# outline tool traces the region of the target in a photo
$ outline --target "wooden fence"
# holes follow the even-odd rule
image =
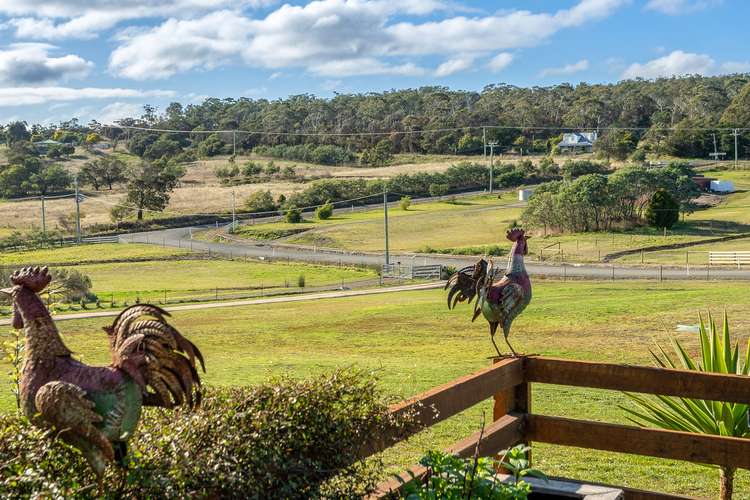
[[[739,270],[743,264],[750,264],[750,251],[732,251],[730,252],[709,252],[709,265],[736,265]]]
[[[492,366],[437,387],[391,407],[392,412],[412,415],[416,424],[396,437],[386,436],[364,454],[368,456],[489,398],[494,397],[493,421],[485,428],[481,438],[480,448],[482,456],[490,456],[516,444],[537,442],[687,461],[697,463],[750,469],[750,439],[744,439],[647,428],[536,414],[532,412],[532,383],[552,384],[739,403],[750,403],[750,377],[658,368],[577,361],[541,357],[497,358]],[[380,485],[375,497],[385,498],[399,491],[403,482],[423,477],[427,470],[418,464],[400,475],[401,482],[395,478]],[[684,497],[623,487],[626,500],[664,500]],[[448,451],[462,457],[472,456],[480,436],[478,432],[450,446]]]

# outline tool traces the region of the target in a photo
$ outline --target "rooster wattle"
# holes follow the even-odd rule
[[[506,236],[513,244],[505,271],[494,267],[494,261],[481,259],[473,266],[466,267],[453,274],[445,285],[445,289],[451,288],[448,295],[448,307],[452,309],[459,302],[470,302],[477,296],[472,321],[482,314],[489,323],[492,342],[499,357],[501,354],[494,339],[498,326],[502,326],[505,340],[514,356],[517,354],[508,340],[511,325],[513,321],[526,307],[530,302],[532,297],[531,283],[524,264],[524,257],[528,252],[527,241],[530,237],[521,229],[516,228],[507,232]]]

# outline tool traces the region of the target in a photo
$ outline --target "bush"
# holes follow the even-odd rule
[[[337,165],[354,161],[355,157],[351,152],[346,149],[339,146],[331,145],[322,145],[316,146],[312,144],[290,145],[282,145],[272,146],[258,146],[254,148],[254,152],[258,155],[282,159],[293,160],[329,165]]]
[[[146,408],[140,425],[129,445],[132,460],[125,476],[110,466],[104,477],[103,490],[119,498],[234,498],[240,493],[243,498],[350,498],[369,494],[378,478],[380,465],[377,460],[364,464],[357,456],[368,445],[367,440],[389,428],[399,429],[407,423],[390,416],[373,377],[361,372],[339,371],[304,382],[283,377],[252,388],[209,389],[200,408],[193,412]],[[97,498],[96,480],[78,451],[53,438],[54,433],[32,427],[24,417],[5,414],[0,416],[0,495],[4,498]]]
[[[411,204],[411,197],[409,196],[405,196],[400,199],[399,205],[402,210],[407,211],[409,208]]]
[[[285,219],[287,223],[300,223],[302,220],[302,214],[300,210],[295,206],[291,206],[285,213]]]
[[[277,206],[269,189],[266,191],[257,191],[252,193],[245,202],[246,208],[251,212],[270,212],[276,210]]]
[[[523,444],[499,453],[504,459],[500,461],[492,457],[470,458],[459,458],[454,455],[440,451],[431,451],[420,460],[420,464],[428,469],[427,480],[423,483],[415,481],[405,487],[405,497],[411,500],[431,499],[458,500],[469,498],[492,500],[525,500],[531,492],[531,486],[522,479],[527,476],[546,478],[539,470],[531,469],[526,453],[531,449]],[[504,482],[498,477],[499,471],[511,473],[512,481]]]
[[[323,205],[317,208],[315,212],[316,216],[319,220],[327,220],[333,215],[334,207],[330,200]]]
[[[259,175],[263,172],[263,167],[257,163],[252,161],[248,161],[243,167],[242,172],[245,177],[253,177]]]
[[[268,162],[264,170],[265,173],[270,176],[274,175],[280,172],[280,167],[278,167],[273,161],[269,161],[271,162]]]
[[[606,165],[588,160],[567,160],[563,166],[563,171],[566,178],[576,178],[584,175],[597,173],[598,174],[605,174],[609,173],[609,169]]]
[[[372,166],[384,166],[389,164],[392,159],[391,149],[392,149],[391,143],[386,138],[377,143],[374,147],[364,150],[360,156],[359,160],[361,164]]]
[[[679,219],[679,204],[665,189],[660,189],[655,192],[652,197],[646,210],[645,217],[649,225],[658,228],[671,228]]]
[[[434,197],[438,197],[446,195],[449,191],[449,186],[446,184],[430,184],[428,189],[430,196]]]
[[[92,283],[90,278],[86,275],[75,269],[70,269],[64,268],[62,269],[53,269],[51,273],[54,284],[52,288],[59,289],[59,293],[66,301],[73,302],[77,301],[83,303],[87,297],[92,297],[91,293]]]
[[[300,274],[297,279],[297,284],[299,288],[304,288],[306,284],[306,279],[304,274]]]

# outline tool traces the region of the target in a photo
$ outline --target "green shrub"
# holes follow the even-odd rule
[[[254,192],[246,199],[245,204],[246,208],[251,212],[268,212],[276,210],[277,208],[276,204],[270,191],[258,191]]]
[[[531,486],[522,479],[527,476],[546,478],[539,470],[531,469],[526,454],[531,448],[523,445],[519,445],[513,448],[502,451],[503,461],[490,457],[484,457],[464,459],[441,451],[431,451],[420,460],[420,464],[428,469],[426,479],[423,483],[416,481],[405,486],[405,499],[412,500],[430,499],[459,500],[470,498],[493,500],[525,500],[531,492]],[[498,473],[501,469],[507,470],[513,478],[510,482],[503,482]]]
[[[679,203],[674,199],[670,193],[663,189],[659,189],[653,194],[645,213],[645,217],[649,225],[658,228],[671,228],[679,219]]]
[[[274,175],[280,172],[280,167],[276,165],[273,161],[269,161],[266,166],[264,170],[265,173],[270,176]]]
[[[297,284],[299,288],[304,288],[306,284],[306,279],[304,274],[300,274],[297,279]]]
[[[411,197],[409,196],[403,196],[400,200],[399,205],[402,210],[407,211],[409,208],[411,204]]]
[[[330,200],[323,205],[317,208],[315,212],[316,216],[319,220],[327,220],[333,215],[334,207]]]
[[[257,163],[252,161],[248,161],[243,167],[242,172],[245,177],[253,177],[259,175],[263,172],[263,167]]]
[[[448,184],[440,184],[434,183],[430,184],[428,188],[430,196],[434,197],[438,197],[443,196],[447,194],[449,190]]]
[[[567,160],[564,164],[562,169],[566,178],[575,178],[589,174],[605,174],[609,173],[609,168],[607,165],[587,160]]]
[[[302,220],[302,214],[300,210],[295,206],[291,206],[285,213],[285,219],[287,223],[300,223]]]
[[[145,410],[139,427],[129,444],[132,461],[124,477],[115,467],[108,467],[104,477],[103,490],[108,498],[237,498],[349,498],[362,496],[373,490],[382,465],[376,459],[363,464],[358,455],[366,448],[370,436],[380,435],[386,429],[398,429],[407,424],[390,415],[373,378],[361,372],[339,371],[306,381],[283,378],[250,388],[210,389],[207,393],[200,408],[193,412],[149,408]],[[77,450],[53,438],[54,432],[33,428],[24,417],[0,414],[0,495],[4,498],[97,498],[96,479]]]

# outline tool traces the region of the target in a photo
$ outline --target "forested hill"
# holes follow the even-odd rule
[[[124,119],[119,124],[183,130],[237,129],[269,132],[324,133],[336,134],[433,131],[426,133],[394,133],[384,136],[373,135],[338,137],[334,136],[284,136],[272,134],[238,134],[237,147],[248,150],[258,145],[313,143],[337,144],[359,151],[387,138],[393,152],[435,153],[482,152],[482,129],[439,131],[443,129],[497,125],[515,128],[487,129],[487,140],[495,140],[505,147],[515,146],[541,152],[565,129],[602,130],[599,147],[632,151],[637,147],[651,153],[691,157],[705,157],[714,150],[714,131],[719,150],[734,155],[734,139],[729,132],[715,129],[750,127],[750,74],[710,77],[695,76],[654,80],[631,80],[613,84],[591,85],[587,84],[524,88],[501,84],[488,86],[481,92],[456,91],[441,86],[353,95],[341,94],[329,99],[300,95],[273,101],[262,99],[207,99],[202,104],[184,106],[175,102],[162,111],[147,106],[143,117]],[[750,155],[750,132],[741,137],[740,156]],[[51,131],[36,127],[38,136],[50,135]],[[637,130],[606,130],[606,126],[632,128]],[[220,140],[231,142],[224,134]],[[70,130],[74,123],[62,126]],[[108,135],[126,133],[109,131]]]

